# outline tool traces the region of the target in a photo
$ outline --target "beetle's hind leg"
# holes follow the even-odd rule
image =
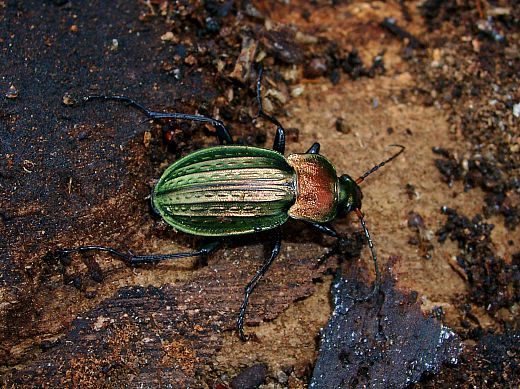
[[[243,329],[244,325],[245,316],[250,296],[260,280],[266,273],[278,255],[280,251],[281,247],[281,235],[280,230],[281,229],[277,228],[274,233],[275,234],[274,243],[270,256],[264,260],[264,262],[262,266],[248,284],[245,288],[244,297],[240,310],[239,316],[237,322],[237,327],[239,336],[242,341],[246,341],[247,339]]]
[[[166,254],[138,255],[134,254],[131,252],[122,252],[110,247],[93,245],[89,246],[82,246],[71,248],[58,249],[54,251],[54,256],[57,256],[63,264],[67,265],[70,261],[69,255],[75,253],[82,253],[98,251],[99,252],[106,252],[119,258],[129,265],[137,265],[151,263],[155,263],[160,261],[190,257],[204,256],[209,254],[216,250],[220,246],[220,241],[215,241],[204,245],[199,249],[195,251],[178,253]]]
[[[261,94],[261,84],[263,72],[263,68],[261,66],[258,71],[258,75],[256,91],[256,96],[258,107],[259,107],[258,116],[261,116],[272,123],[277,126],[273,147],[274,150],[284,155],[285,147],[285,131],[281,123],[274,117],[266,113],[263,109]]]
[[[222,121],[201,115],[196,115],[180,113],[156,112],[150,110],[141,104],[130,98],[124,96],[116,95],[107,96],[103,95],[92,95],[87,97],[83,100],[86,102],[99,99],[104,100],[120,101],[141,111],[149,118],[153,120],[166,119],[182,120],[209,123],[216,129],[217,136],[221,144],[234,144],[231,134]]]

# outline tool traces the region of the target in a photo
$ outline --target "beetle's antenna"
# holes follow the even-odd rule
[[[378,293],[380,288],[381,276],[378,264],[375,248],[365,223],[363,213],[358,209],[354,209],[358,217],[368,243],[369,248],[371,252],[374,265],[375,275],[376,277],[372,291],[364,297],[358,297],[347,295],[347,297],[355,301],[366,301],[370,299]]]
[[[401,149],[399,151],[389,158],[375,166],[366,172],[361,176],[355,180],[356,184],[359,184],[364,181],[365,178],[379,169],[389,162],[396,158],[405,150],[405,146],[404,146],[397,144],[392,144],[389,146],[398,147]],[[368,231],[365,231],[366,236]],[[359,219],[362,221],[362,218]],[[359,213],[358,216],[359,218]]]
[[[373,260],[376,279],[375,279],[372,291],[364,297],[358,297],[347,295],[347,297],[355,301],[366,301],[370,299],[378,293],[380,288],[381,276],[378,264],[376,251],[369,232],[364,221],[364,216],[360,209],[356,207],[355,211],[365,235]],[[360,184],[368,176],[399,156],[405,150],[405,146],[393,144],[389,146],[393,146],[401,149],[389,158],[370,169],[361,176],[355,180],[356,184]]]

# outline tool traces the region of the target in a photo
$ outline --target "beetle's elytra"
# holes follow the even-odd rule
[[[311,222],[322,223],[330,222],[336,218],[339,208],[343,211],[353,209],[354,205],[360,202],[360,192],[351,189],[356,185],[350,177],[344,176],[338,179],[333,166],[326,158],[318,154],[291,154],[286,158],[276,151],[244,146],[220,146],[197,151],[179,160],[167,168],[152,192],[152,205],[165,221],[180,231],[203,236],[226,236],[252,233],[275,228],[286,222],[290,217]]]
[[[320,145],[315,143],[304,153],[284,156],[285,144],[285,131],[279,121],[263,111],[261,99],[261,85],[262,69],[260,69],[257,84],[257,100],[260,115],[277,126],[273,150],[254,147],[233,145],[233,139],[224,124],[219,120],[204,116],[179,113],[164,113],[151,111],[135,101],[123,96],[89,96],[85,100],[99,99],[121,101],[140,110],[151,119],[174,119],[209,123],[216,128],[221,145],[197,151],[178,160],[166,169],[153,190],[151,198],[153,209],[169,224],[179,230],[194,235],[220,237],[252,233],[268,230],[273,230],[273,248],[269,256],[246,287],[237,322],[238,334],[242,340],[246,339],[243,329],[245,315],[250,295],[279,253],[281,246],[280,226],[290,218],[301,220],[325,234],[339,238],[330,222],[353,211],[357,214],[372,255],[376,276],[372,292],[361,298],[351,297],[358,301],[367,300],[377,293],[380,277],[375,249],[360,209],[362,196],[359,184],[369,175],[402,153],[405,146],[395,145],[401,149],[392,156],[374,167],[355,180],[347,175],[337,176],[334,166],[323,156],[319,154]],[[217,248],[221,241],[217,240],[193,252],[151,255],[135,255],[104,246],[84,246],[56,250],[56,254],[63,258],[74,252],[101,251],[110,253],[121,258],[131,265],[185,257],[206,255]]]

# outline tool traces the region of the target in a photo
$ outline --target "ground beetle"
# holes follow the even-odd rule
[[[259,69],[257,82],[256,95],[260,116],[277,126],[273,150],[254,147],[233,145],[232,137],[222,122],[214,118],[198,115],[153,112],[131,99],[123,96],[88,96],[85,101],[97,99],[121,101],[140,110],[150,119],[174,119],[209,123],[215,127],[221,146],[199,150],[182,158],[168,167],[153,189],[151,199],[153,209],[169,224],[181,231],[199,236],[223,237],[272,230],[274,244],[270,255],[247,285],[237,322],[238,333],[242,341],[246,339],[243,329],[246,310],[249,298],[257,283],[267,271],[279,253],[281,246],[280,226],[290,218],[301,220],[323,233],[333,237],[340,238],[329,222],[353,211],[357,214],[372,255],[376,276],[372,291],[364,297],[351,297],[358,302],[368,300],[378,292],[380,277],[375,249],[361,211],[362,194],[359,185],[367,176],[395,158],[404,151],[404,146],[394,145],[401,149],[391,157],[377,165],[355,180],[347,175],[337,176],[334,166],[319,153],[320,145],[316,142],[303,154],[291,154],[284,158],[285,140],[284,128],[276,118],[264,112],[261,99],[262,69]],[[115,255],[130,264],[152,263],[163,260],[206,255],[215,250],[220,245],[218,241],[206,245],[197,251],[171,254],[149,255],[137,255],[121,252],[107,246],[84,246],[57,250],[56,254],[63,258],[74,252],[103,251]]]

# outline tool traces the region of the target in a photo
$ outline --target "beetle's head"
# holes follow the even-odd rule
[[[353,211],[361,208],[361,203],[363,196],[360,188],[356,181],[346,174],[339,177],[339,190],[338,213],[340,216],[344,216]]]

